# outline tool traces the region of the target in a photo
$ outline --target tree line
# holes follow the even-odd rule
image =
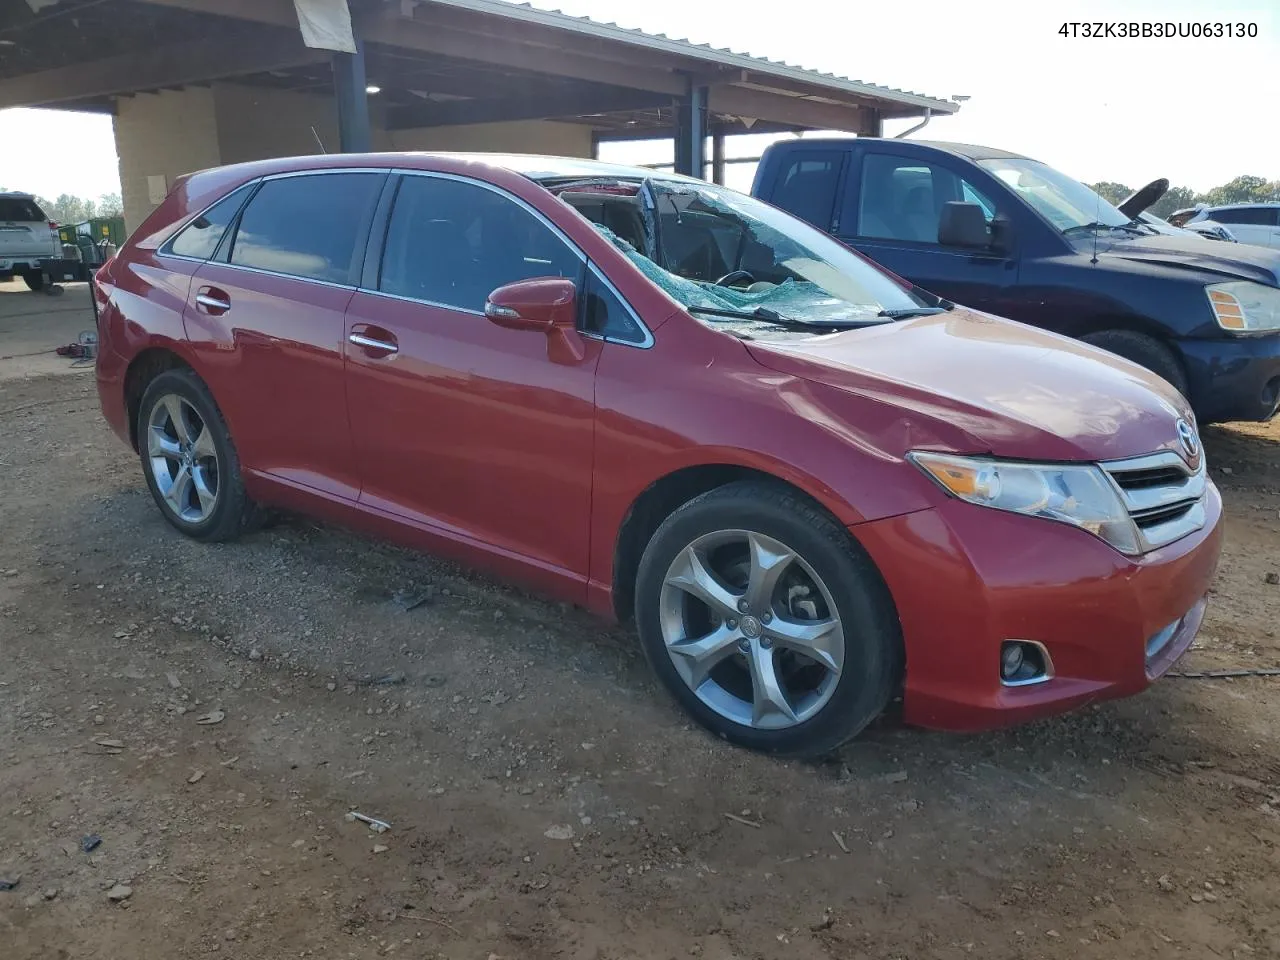
[[[73,224],[96,218],[104,218],[122,215],[123,211],[122,199],[119,193],[102,194],[98,199],[84,198],[68,194],[63,194],[52,200],[42,197],[37,197],[37,201],[49,219],[61,224]]]
[[[1280,202],[1280,180],[1269,181],[1261,176],[1241,175],[1226,183],[1199,195],[1189,187],[1172,186],[1160,200],[1148,210],[1160,218],[1166,218],[1176,210],[1193,207],[1199,203],[1214,206],[1242,203]],[[1134,192],[1134,188],[1117,182],[1104,181],[1089,185],[1095,192],[1113,204],[1119,203]]]
[[[120,193],[106,193],[96,199],[84,198],[69,194],[62,194],[53,200],[37,195],[36,200],[48,219],[62,225],[76,224],[92,219],[119,216],[123,214],[123,205]],[[7,192],[8,187],[0,186],[0,193]]]

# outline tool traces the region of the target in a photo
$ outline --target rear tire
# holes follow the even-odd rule
[[[139,406],[137,432],[139,453],[147,485],[165,520],[191,538],[210,542],[230,540],[263,524],[266,513],[249,499],[243,484],[240,461],[223,417],[205,383],[190,369],[171,369],[160,374],[147,386]]]
[[[23,272],[22,277],[26,285],[31,291],[36,292],[42,291],[45,286],[45,278],[43,272],[38,271],[32,272]]]
[[[637,577],[636,618],[643,649],[656,674],[676,700],[703,726],[734,744],[779,755],[821,757],[858,734],[884,710],[901,680],[903,660],[899,623],[889,592],[872,561],[837,522],[806,497],[778,483],[742,480],[703,494],[676,510],[657,530],[644,552]]]
[[[1089,334],[1082,338],[1084,342],[1122,357],[1143,367],[1161,377],[1175,387],[1185,397],[1189,396],[1186,374],[1176,354],[1168,345],[1153,337],[1136,331],[1123,329],[1112,329]]]

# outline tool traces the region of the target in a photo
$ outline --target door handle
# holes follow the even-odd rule
[[[220,290],[208,286],[199,290],[195,298],[196,304],[211,313],[224,313],[232,307],[229,297]]]
[[[392,354],[398,353],[398,347],[397,343],[380,340],[358,333],[351,333],[348,338],[349,342],[355,345],[369,350]]]

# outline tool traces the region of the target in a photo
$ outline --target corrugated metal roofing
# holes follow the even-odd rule
[[[423,2],[481,13],[568,31],[756,72],[862,97],[886,101],[944,114],[954,114],[960,105],[951,101],[811,70],[780,61],[741,53],[731,50],[625,27],[555,10],[546,10],[508,0],[418,0]]]

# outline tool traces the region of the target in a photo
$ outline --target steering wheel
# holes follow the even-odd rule
[[[736,270],[718,279],[714,284],[720,286],[730,286],[734,283],[740,281],[745,281],[749,285],[755,282],[754,275],[745,270]]]

